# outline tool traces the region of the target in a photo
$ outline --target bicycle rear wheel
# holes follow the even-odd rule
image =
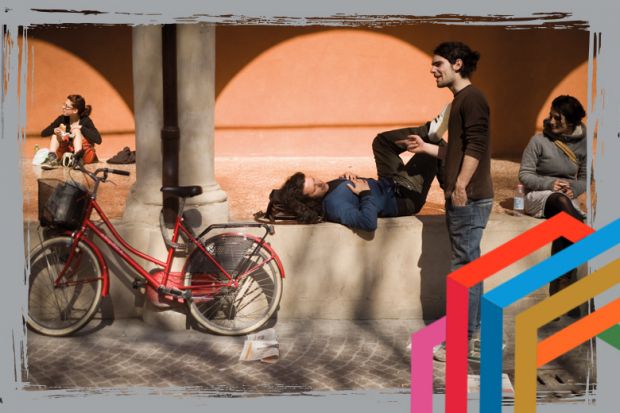
[[[95,254],[91,248],[83,242],[79,242],[76,248],[72,249],[73,239],[68,236],[59,236],[45,241],[31,252],[28,299],[28,325],[34,330],[42,334],[53,336],[64,336],[75,332],[84,326],[94,315],[100,302],[103,282],[100,265]]]
[[[188,258],[185,270],[184,286],[192,288],[192,299],[189,306],[191,314],[198,323],[210,331],[224,335],[240,335],[249,333],[259,328],[268,321],[278,307],[282,293],[282,270],[279,258],[271,248],[254,237],[235,234],[221,234],[207,240],[203,244],[206,250],[229,275],[238,282],[238,286],[222,287],[229,279],[213,261],[198,248]]]

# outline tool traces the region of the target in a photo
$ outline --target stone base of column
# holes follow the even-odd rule
[[[160,230],[159,219],[162,206],[160,197],[154,199],[153,194],[159,195],[159,188],[151,188],[147,190],[143,188],[133,188],[128,198],[122,220],[123,224],[122,236],[128,243],[144,253],[164,261],[167,256],[167,250]],[[193,230],[196,235],[209,225],[216,223],[228,223],[228,204],[226,195],[217,184],[204,188],[204,193],[200,196],[188,199],[185,208],[185,225]],[[152,304],[149,300],[145,300],[144,306],[142,310],[142,317],[145,323],[165,330],[176,331],[188,329],[187,307],[183,305],[162,309]],[[181,271],[184,263],[184,256],[178,256],[173,263],[172,271]],[[143,265],[148,272],[156,266],[145,260],[137,260]],[[156,199],[160,204],[155,203]]]
[[[147,299],[143,309],[142,318],[145,324],[167,331],[183,331],[189,329],[189,320],[187,314],[187,307],[184,305],[179,305],[166,309],[161,309],[154,305]]]

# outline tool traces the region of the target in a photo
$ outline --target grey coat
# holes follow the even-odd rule
[[[554,181],[559,178],[569,182],[575,198],[586,191],[587,160],[587,149],[586,126],[581,123],[570,136],[562,136],[555,138],[561,140],[576,154],[577,164],[573,163],[560,148],[553,143],[553,137],[546,133],[533,136],[523,153],[519,174],[519,179],[528,191],[535,191],[552,190]]]

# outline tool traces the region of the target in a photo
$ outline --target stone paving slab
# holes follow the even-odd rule
[[[29,330],[27,337],[28,371],[23,373],[23,381],[28,383],[27,389],[92,389],[103,390],[149,388],[156,392],[185,391],[193,395],[212,396],[266,394],[303,394],[320,391],[367,391],[386,390],[409,393],[410,384],[409,355],[405,349],[409,334],[424,326],[420,320],[345,321],[341,320],[279,320],[274,327],[278,335],[280,358],[276,364],[238,361],[246,337],[228,337],[211,335],[192,330],[178,332],[164,331],[149,326],[136,318],[112,321],[95,320],[76,335],[63,338],[44,337]],[[595,387],[594,359],[587,343],[538,371],[546,377],[559,375],[570,384],[570,389],[539,386],[539,399],[549,402],[578,397],[578,401],[588,397],[584,390]],[[512,329],[507,328],[508,335],[504,369],[514,384]],[[445,363],[434,362],[434,391],[439,394],[445,390]],[[542,338],[558,328],[556,323],[540,333]],[[478,365],[471,363],[469,374],[479,374]],[[590,369],[588,383],[584,382],[584,366]]]
[[[75,336],[62,338],[50,338],[28,331],[28,370],[23,379],[33,385],[51,388],[100,387],[198,387],[205,391],[267,393],[300,392],[329,390],[409,388],[409,359],[405,348],[409,334],[423,326],[418,321],[351,322],[347,321],[280,321],[275,328],[279,338],[280,358],[274,365],[258,362],[242,362],[238,360],[245,338],[216,336],[193,331],[177,332],[160,331],[145,325],[139,320],[120,320],[106,326],[95,320],[82,332]]]

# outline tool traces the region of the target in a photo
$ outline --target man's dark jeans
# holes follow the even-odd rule
[[[471,262],[480,257],[480,245],[483,233],[488,221],[493,204],[492,199],[483,199],[481,200],[469,200],[465,206],[459,207],[453,206],[450,199],[446,201],[446,220],[451,246],[451,272]],[[478,329],[480,324],[480,303],[484,285],[480,283],[469,289],[468,330],[468,338],[472,338],[474,334]]]
[[[396,190],[399,200],[399,210],[401,215],[409,215],[417,213],[423,206],[432,183],[436,175],[438,167],[438,160],[430,155],[422,154],[415,154],[405,165],[399,155],[406,150],[404,146],[396,145],[395,141],[406,139],[408,135],[416,134],[422,136],[426,136],[426,126],[412,128],[405,128],[383,132],[376,136],[372,145],[377,171],[379,178],[387,178],[394,181],[397,186]]]

